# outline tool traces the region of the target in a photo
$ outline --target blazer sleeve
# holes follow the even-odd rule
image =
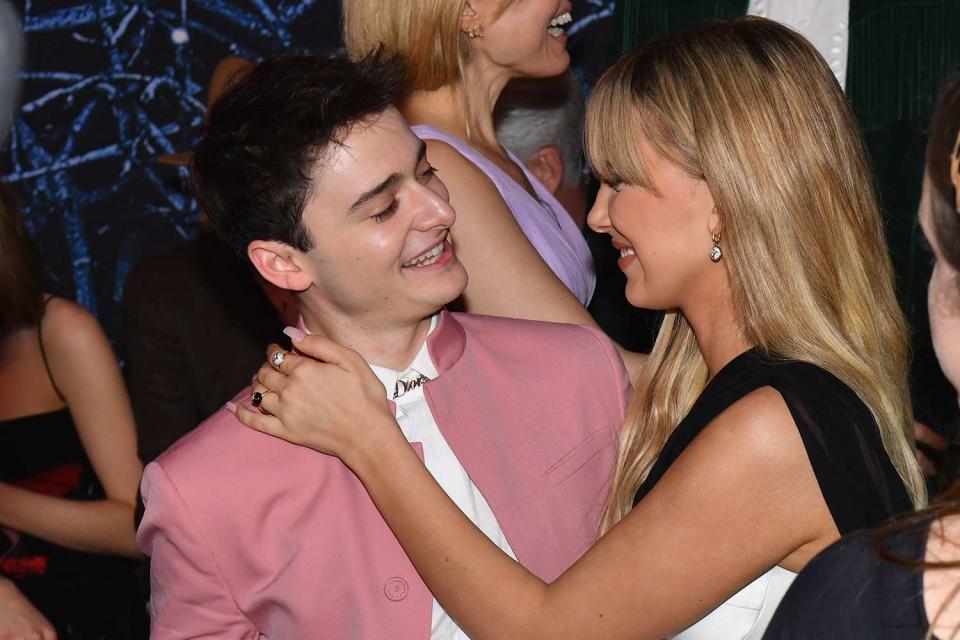
[[[193,398],[184,345],[177,331],[178,324],[174,315],[176,305],[180,302],[170,290],[172,277],[142,264],[132,272],[126,282],[121,306],[125,352],[125,371],[135,417],[137,431],[139,456],[145,463],[153,460],[170,445],[201,422],[203,418]]]
[[[259,637],[259,630],[243,615],[224,580],[212,551],[205,545],[199,525],[172,481],[158,462],[147,465],[141,486],[146,511],[137,533],[138,546],[143,553],[151,558],[150,587],[151,640],[175,640],[201,638],[214,638],[230,640],[254,640]]]
[[[618,435],[624,422],[625,415],[633,394],[633,388],[626,368],[614,344],[602,331],[590,326],[582,326],[598,341],[605,356],[607,374],[611,380],[609,387],[613,394],[611,401],[618,411],[619,421],[615,428]]]

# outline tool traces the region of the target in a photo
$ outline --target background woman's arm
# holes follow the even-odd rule
[[[528,240],[496,188],[486,175],[449,144],[437,140],[427,140],[428,158],[449,190],[451,203],[458,215],[452,233],[458,256],[467,269],[469,281],[461,299],[467,312],[516,318],[598,326],[586,309],[549,268]],[[617,347],[633,379],[647,356]]]
[[[70,548],[131,556],[139,555],[135,545],[134,509],[142,465],[137,457],[135,429],[130,404],[117,362],[105,335],[91,314],[80,306],[64,300],[54,299],[49,303],[43,322],[43,339],[51,372],[57,386],[63,395],[77,429],[80,440],[105,493],[105,499],[96,501],[77,501],[47,496],[0,483],[0,524]]]

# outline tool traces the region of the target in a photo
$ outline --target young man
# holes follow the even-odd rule
[[[267,281],[298,294],[304,330],[324,335],[360,353],[382,381],[400,425],[429,470],[468,516],[498,545],[544,579],[551,580],[572,564],[594,539],[610,481],[629,383],[613,345],[592,328],[448,313],[440,309],[461,294],[468,278],[455,253],[451,229],[455,219],[444,185],[426,159],[425,148],[392,105],[399,99],[402,74],[395,62],[376,56],[359,62],[296,56],[265,61],[244,74],[212,108],[205,137],[192,160],[199,201],[224,240],[248,258]],[[224,408],[149,465],[142,484],[146,512],[137,536],[142,550],[151,557],[153,638],[376,638],[433,640],[465,637],[431,596],[356,477],[340,461],[248,429]],[[250,402],[249,388],[236,401]]]

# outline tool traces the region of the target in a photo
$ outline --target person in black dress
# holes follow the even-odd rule
[[[794,31],[767,20],[746,17],[659,39],[620,60],[597,82],[588,111],[586,137],[591,164],[604,185],[587,220],[593,229],[610,235],[627,279],[625,295],[633,306],[665,310],[665,317],[626,418],[601,539],[551,585],[539,580],[499,551],[450,503],[401,434],[386,403],[375,400],[377,380],[350,351],[314,335],[303,338],[278,369],[261,367],[258,389],[267,393],[260,413],[238,406],[236,415],[251,427],[340,457],[357,474],[438,601],[474,640],[509,638],[709,638],[722,640],[760,637],[795,572],[842,534],[881,522],[925,502],[924,482],[912,448],[906,381],[906,331],[894,294],[879,212],[857,127],[839,85],[815,49]],[[557,379],[557,393],[578,393]],[[590,455],[577,448],[570,457]]]
[[[135,546],[134,508],[142,466],[137,456],[132,413],[118,364],[110,346],[94,317],[80,305],[42,293],[42,266],[8,190],[0,183],[0,583],[0,597],[14,598],[13,586],[38,609],[61,640],[134,639],[147,636],[145,600],[138,587],[133,558],[141,557]],[[22,614],[10,611],[0,602],[0,637],[12,629],[3,626],[25,620]]]
[[[876,531],[863,532],[837,542],[813,560],[798,578],[786,596],[766,635],[771,640],[788,640],[794,638],[888,638],[894,640],[918,640],[929,637],[954,638],[960,630],[960,602],[956,598],[960,577],[960,482],[941,498],[937,506]],[[943,372],[956,389],[960,389],[960,194],[960,78],[945,87],[933,120],[928,145],[922,197],[919,209],[920,223],[935,262],[929,287],[929,314],[935,351]]]

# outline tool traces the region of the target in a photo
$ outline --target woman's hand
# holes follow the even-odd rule
[[[936,476],[939,471],[937,465],[940,461],[941,456],[945,453],[949,445],[949,440],[926,425],[915,420],[914,422],[915,450],[916,456],[925,475],[929,478]],[[925,444],[927,451],[920,447]]]
[[[0,578],[0,640],[56,640],[55,630],[43,616],[10,581]]]
[[[243,424],[261,432],[346,460],[347,456],[364,448],[374,446],[384,434],[397,435],[399,431],[384,392],[384,387],[358,353],[319,336],[299,336],[290,331],[297,353],[287,352],[274,343],[268,347],[268,361],[259,369],[253,391],[260,394],[259,411],[240,405],[235,406],[236,415]]]

